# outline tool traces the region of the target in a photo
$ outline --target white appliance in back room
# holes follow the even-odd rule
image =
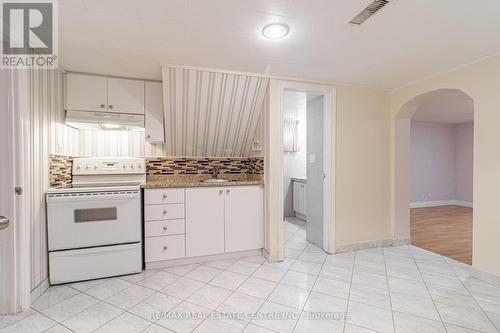
[[[141,192],[140,185],[146,180],[145,160],[140,158],[75,158],[73,162],[73,183],[68,186],[49,190],[46,195],[48,228],[49,270],[49,280],[51,284],[58,284],[141,272],[142,268]]]

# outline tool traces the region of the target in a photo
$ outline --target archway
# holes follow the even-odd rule
[[[438,89],[417,96],[404,104],[397,114],[395,120],[395,133],[394,188],[395,198],[394,215],[395,221],[394,230],[396,235],[411,235],[411,242],[432,251],[440,253],[470,264],[472,255],[472,210],[466,212],[470,220],[470,227],[466,234],[469,245],[460,250],[460,255],[451,255],[453,246],[449,245],[451,251],[443,251],[438,247],[433,247],[432,241],[441,242],[441,247],[447,248],[447,242],[453,239],[456,235],[452,232],[449,237],[438,236],[433,233],[440,227],[445,228],[445,226],[435,226],[429,221],[428,226],[434,227],[426,230],[427,234],[416,234],[412,224],[411,213],[417,211],[416,207],[467,206],[472,206],[471,202],[451,198],[431,197],[428,201],[425,195],[418,195],[426,192],[422,191],[423,184],[417,183],[423,179],[428,182],[432,180],[416,176],[415,168],[424,164],[415,163],[416,158],[429,158],[426,162],[439,164],[438,157],[433,160],[424,154],[415,153],[415,141],[413,148],[413,173],[412,169],[412,120],[414,125],[419,121],[434,122],[439,125],[450,123],[453,128],[459,128],[457,124],[471,121],[470,117],[473,116],[474,102],[472,98],[461,90],[457,89]],[[444,216],[454,214],[452,212],[441,209]],[[422,236],[428,237],[428,244],[422,244]],[[472,167],[468,170],[470,174],[470,182],[472,185]],[[472,166],[472,142],[469,160]],[[426,168],[436,173],[433,165]],[[453,228],[464,228],[455,224]],[[455,169],[449,171],[455,176]],[[461,153],[461,148],[457,148],[456,152]],[[437,207],[427,211],[436,211]],[[427,137],[428,149],[430,139]],[[472,197],[472,186],[469,193]],[[412,183],[418,185],[412,188]],[[445,177],[452,177],[449,173]],[[420,191],[414,190],[417,186]],[[429,192],[433,189],[424,189]],[[438,164],[435,169],[440,169]],[[413,142],[417,138],[413,136]],[[415,208],[411,212],[411,206]],[[412,217],[415,221],[415,213]],[[428,219],[430,215],[425,215]]]

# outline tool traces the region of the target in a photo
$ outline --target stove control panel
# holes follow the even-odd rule
[[[111,157],[109,158],[74,158],[73,163],[73,175],[89,175],[112,174],[145,174],[146,172],[145,160],[142,158],[116,157]]]

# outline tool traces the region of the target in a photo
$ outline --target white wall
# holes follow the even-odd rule
[[[31,242],[30,246],[31,256],[31,287],[33,291],[45,282],[48,276],[48,264],[45,203],[44,195],[49,186],[49,154],[58,154],[73,155],[78,154],[79,132],[63,124],[64,113],[62,96],[63,90],[63,84],[62,73],[57,70],[30,70],[28,77],[28,91],[21,92],[29,101],[29,112],[30,116],[27,125],[29,136],[26,140],[27,145],[23,148],[27,154],[26,165],[26,172],[29,182],[24,191],[24,195],[29,198],[26,213],[30,220]]]
[[[468,202],[473,202],[473,139],[474,135],[473,131],[474,125],[473,121],[468,123],[456,125],[455,131],[456,139],[456,150],[455,154],[456,158],[456,167],[455,171],[456,181],[456,196],[455,194],[456,200]]]
[[[416,202],[446,200],[451,200],[455,199],[455,126],[452,124],[412,121],[411,128],[411,201]]]
[[[306,125],[307,119],[306,115],[307,103],[307,94],[303,92],[289,91],[285,91],[284,96],[284,117],[298,120],[298,152],[284,152],[284,216],[293,216],[293,188],[291,180],[292,177],[307,177],[307,172],[306,157],[307,149],[306,144],[307,140]]]
[[[472,123],[461,125],[431,122],[412,121],[411,126],[411,201],[414,205],[421,205],[425,202],[440,201],[450,202],[456,200],[472,202],[472,139]]]
[[[392,239],[389,222],[390,212],[390,153],[390,130],[389,123],[390,93],[382,90],[348,86],[337,86],[336,148],[335,205],[335,222],[336,246],[338,247],[375,240],[383,240]]]

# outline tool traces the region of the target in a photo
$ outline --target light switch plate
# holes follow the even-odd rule
[[[309,163],[315,163],[316,157],[315,159],[315,154],[309,154]]]

